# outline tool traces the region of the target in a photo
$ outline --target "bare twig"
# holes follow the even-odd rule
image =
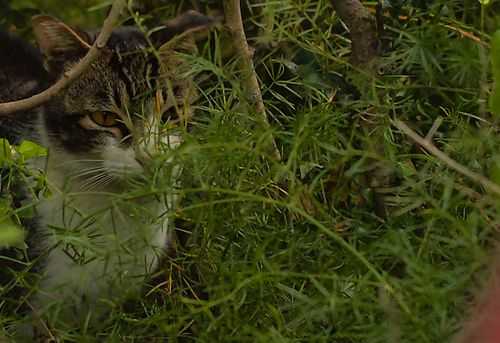
[[[489,47],[489,43],[486,42],[482,40],[471,32],[466,31],[448,24],[439,24],[442,26],[449,29],[459,33],[462,38],[464,37],[472,40],[480,44],[485,47]]]
[[[224,10],[226,23],[232,36],[232,41],[240,61],[242,72],[242,87],[246,94],[246,99],[255,109],[257,114],[261,115],[262,121],[267,128],[269,127],[269,122],[267,117],[265,108],[257,77],[252,58],[252,53],[249,48],[244,29],[241,14],[240,0],[228,0],[224,2]],[[281,156],[274,140],[272,138],[273,157],[277,160],[281,160]]]
[[[443,119],[440,115],[434,122],[432,126],[428,132],[425,138],[425,140],[429,141],[433,141],[432,140],[437,131],[441,125],[443,121]]]
[[[16,112],[30,109],[40,105],[46,102],[59,93],[63,89],[67,87],[89,68],[92,62],[99,56],[101,49],[105,47],[113,29],[116,25],[122,11],[126,5],[126,0],[115,0],[110,11],[96,40],[85,56],[72,68],[68,71],[64,73],[62,77],[52,86],[41,92],[28,98],[10,102],[0,103],[0,115],[10,115]]]
[[[423,138],[414,131],[403,122],[398,119],[394,120],[394,125],[418,144],[425,148],[429,152],[439,159],[449,167],[461,174],[466,176],[476,183],[480,184],[488,191],[500,195],[500,186],[490,180],[481,174],[474,172],[454,160],[440,150],[430,141]]]

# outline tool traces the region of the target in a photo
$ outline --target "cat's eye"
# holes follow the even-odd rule
[[[119,119],[117,115],[111,112],[97,111],[95,112],[94,112],[89,115],[92,121],[96,123],[98,125],[105,127],[110,127],[115,126],[119,123],[118,119]]]

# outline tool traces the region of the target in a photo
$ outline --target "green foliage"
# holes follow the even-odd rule
[[[14,180],[20,177],[24,179],[32,175],[27,170],[25,165],[26,161],[33,158],[46,156],[46,149],[30,141],[23,141],[20,146],[11,146],[6,139],[0,139],[0,183],[2,192],[0,199],[0,247],[23,246],[25,233],[20,223],[20,212],[15,210],[12,203],[12,196],[10,193],[10,185],[16,182]],[[29,214],[26,211],[24,215]]]
[[[493,91],[490,97],[490,106],[491,110],[496,116],[500,116],[500,29],[492,36],[491,45],[491,63],[492,71],[494,82]]]
[[[0,247],[4,248],[5,247],[20,246],[24,241],[24,233],[22,228],[18,225],[14,223],[12,219],[8,218],[0,222]],[[9,204],[4,204],[0,203],[0,211],[9,208]],[[5,217],[6,213],[0,213],[1,217]]]
[[[23,141],[17,149],[17,151],[21,157],[25,160],[37,157],[42,157],[47,156],[47,150],[37,144],[30,141]]]
[[[350,44],[346,30],[326,0],[291,1],[257,1],[244,10],[249,39],[255,49],[255,60],[272,129],[265,131],[251,109],[242,104],[237,64],[224,50],[227,45],[221,32],[215,32],[201,48],[202,57],[192,58],[193,72],[204,75],[192,131],[185,133],[185,143],[168,157],[184,165],[180,192],[184,199],[175,215],[186,224],[186,242],[158,274],[160,282],[152,284],[152,291],[126,305],[111,304],[109,316],[97,327],[54,327],[52,333],[65,341],[100,341],[104,340],[232,342],[447,342],[457,332],[468,311],[473,290],[485,279],[489,255],[500,220],[498,199],[466,178],[454,172],[423,151],[391,125],[391,117],[405,120],[424,137],[438,119],[443,120],[432,140],[442,150],[467,167],[500,182],[500,143],[496,121],[484,107],[491,79],[500,80],[498,32],[491,41],[491,71],[486,47],[495,22],[494,3],[483,9],[485,22],[480,21],[480,1],[390,1],[384,20],[383,43],[376,77],[363,75],[349,63]],[[382,189],[389,215],[383,220],[376,215],[377,201],[369,181],[382,165],[386,167],[391,181]],[[56,10],[79,22],[86,23],[87,14],[82,7],[65,3]],[[285,158],[279,164],[270,157],[266,143],[273,134]],[[147,191],[160,195],[172,190],[161,179],[149,182]],[[498,89],[491,98],[491,111],[498,114]],[[26,158],[33,153],[39,155],[38,148],[21,146]],[[10,160],[17,154],[4,147],[1,159]],[[4,321],[8,329],[21,318],[14,316]],[[210,1],[196,1],[200,5],[215,5]]]
[[[0,199],[0,247],[13,246],[23,242],[24,236],[22,228],[14,223],[11,218],[12,205],[7,199]],[[0,139],[0,167],[3,168],[10,165],[14,162],[12,156],[14,152],[8,141],[4,139]]]

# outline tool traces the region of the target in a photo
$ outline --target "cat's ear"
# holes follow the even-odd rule
[[[63,22],[50,16],[44,15],[39,15],[32,17],[32,25],[36,40],[43,54],[48,60],[55,59],[59,56],[69,55],[67,54],[75,55],[81,53],[85,53],[92,46],[91,37],[85,32],[67,25]]]
[[[195,48],[194,43],[197,37],[195,36],[206,34],[208,30],[220,22],[220,18],[204,15],[194,10],[190,10],[168,21],[160,28],[152,33],[150,37],[154,45],[163,51],[172,50],[187,52],[192,52]]]

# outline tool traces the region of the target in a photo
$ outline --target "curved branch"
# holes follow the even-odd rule
[[[126,4],[126,0],[115,0],[110,11],[96,40],[85,56],[72,68],[68,71],[64,73],[62,77],[54,84],[45,90],[28,98],[10,102],[0,103],[0,115],[10,115],[16,112],[28,110],[46,102],[59,93],[63,89],[67,87],[89,68],[99,55],[102,48],[104,48]]]
[[[241,13],[241,6],[239,0],[228,0],[224,2],[224,11],[226,23],[232,36],[232,41],[239,59],[242,71],[242,86],[246,99],[250,105],[254,106],[256,111],[261,117],[262,121],[267,129],[270,125],[267,116],[259,84],[252,59],[252,54],[248,45],[243,25]],[[272,150],[273,157],[277,160],[281,160],[281,156],[274,140],[272,138],[273,152]]]

